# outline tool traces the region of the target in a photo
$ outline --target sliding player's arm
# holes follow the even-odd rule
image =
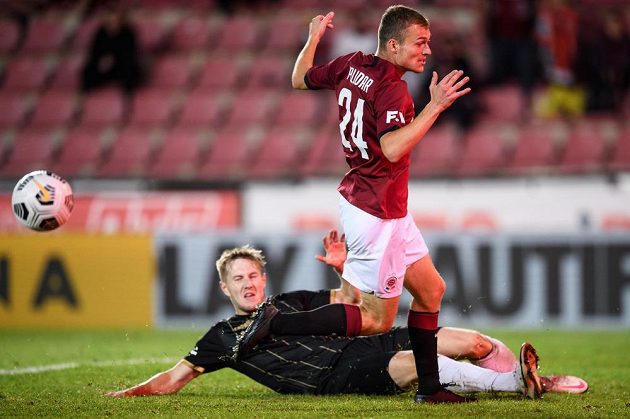
[[[177,392],[193,379],[197,377],[201,374],[193,369],[183,361],[181,361],[170,369],[166,371],[158,373],[144,382],[124,390],[114,391],[106,393],[106,396],[117,398],[127,397],[172,394]]]
[[[323,239],[323,245],[325,252],[325,256],[315,255],[316,259],[332,267],[338,275],[340,282],[340,288],[330,290],[330,303],[360,304],[360,291],[342,278],[343,269],[347,256],[347,251],[346,247],[345,234],[340,234],[335,230],[331,230]]]

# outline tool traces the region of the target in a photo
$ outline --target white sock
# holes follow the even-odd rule
[[[443,384],[454,384],[448,388],[458,392],[480,392],[485,391],[508,392],[514,392],[521,393],[520,371],[516,374],[516,370],[514,366],[512,372],[504,373],[494,371],[464,362],[456,361],[450,358],[438,354],[438,362],[440,381]]]

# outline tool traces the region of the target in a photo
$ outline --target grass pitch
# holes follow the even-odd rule
[[[173,365],[191,349],[201,333],[197,331],[147,331],[0,331],[0,417],[203,417],[236,418],[403,417],[525,417],[548,418],[587,417],[630,417],[630,331],[488,331],[516,350],[524,339],[532,342],[541,356],[541,372],[580,375],[590,383],[590,390],[582,395],[546,394],[543,399],[532,401],[516,395],[481,394],[477,403],[461,405],[419,406],[414,404],[410,394],[391,397],[341,396],[329,397],[279,395],[232,370],[224,370],[203,376],[192,382],[178,394],[169,396],[119,399],[104,398],[104,392],[136,384]]]

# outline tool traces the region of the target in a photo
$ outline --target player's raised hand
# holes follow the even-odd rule
[[[322,241],[326,254],[325,256],[317,255],[314,257],[318,260],[334,268],[337,272],[341,274],[347,255],[345,238],[345,234],[340,235],[337,231],[333,229],[325,236]]]
[[[468,87],[461,89],[469,80],[468,76],[463,77],[463,71],[459,70],[453,70],[438,82],[438,74],[434,70],[431,81],[430,86],[431,103],[439,108],[440,112],[446,109],[458,98],[467,94],[472,90]]]
[[[334,27],[332,21],[334,17],[335,13],[331,11],[326,15],[319,15],[313,18],[310,23],[309,30],[309,37],[313,39],[320,40],[328,28],[333,29]]]

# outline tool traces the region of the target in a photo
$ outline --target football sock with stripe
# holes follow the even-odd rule
[[[421,312],[410,310],[408,317],[408,326],[410,342],[414,356],[419,381],[418,388],[418,394],[427,395],[434,394],[442,388],[438,371],[437,352],[437,348],[438,312],[433,313]]]
[[[310,311],[291,313],[278,313],[271,322],[270,327],[270,332],[279,335],[321,335],[336,334],[340,336],[359,336],[362,324],[360,309],[357,305],[341,304],[329,304]]]

